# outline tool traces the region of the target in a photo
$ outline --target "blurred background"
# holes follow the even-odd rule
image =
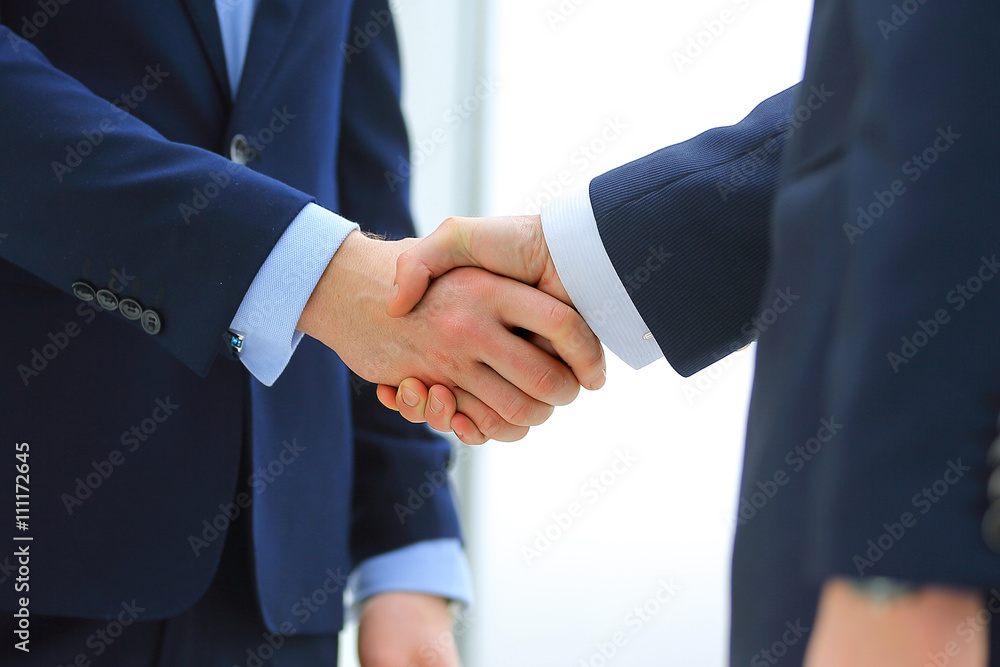
[[[609,354],[608,385],[562,409],[520,443],[457,448],[456,486],[462,501],[467,544],[476,584],[476,604],[459,618],[457,634],[465,667],[644,667],[664,665],[723,666],[727,659],[729,563],[754,350],[752,346],[689,378],[680,378],[663,360],[636,372]],[[760,101],[800,80],[812,4],[806,0],[478,0],[393,0],[403,54],[404,98],[411,138],[412,189],[418,229],[426,234],[448,215],[536,214],[540,204],[563,191],[585,187],[593,176],[709,128],[737,122]],[[353,642],[343,642],[344,665],[356,665]]]

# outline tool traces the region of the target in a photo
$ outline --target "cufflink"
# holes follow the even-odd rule
[[[230,331],[228,333],[230,349],[233,356],[238,357],[242,350],[244,341],[244,335],[241,333]]]

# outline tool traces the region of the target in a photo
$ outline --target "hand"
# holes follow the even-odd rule
[[[359,623],[358,646],[361,667],[460,667],[452,627],[452,620],[447,601],[441,597],[411,593],[384,593],[369,598],[363,605]]]
[[[881,601],[857,590],[847,580],[837,579],[828,582],[824,587],[815,624],[804,663],[806,667],[906,667],[929,664],[931,656],[940,656],[935,664],[947,664],[951,667],[985,667],[987,663],[989,627],[976,625],[976,617],[983,608],[979,595],[971,591],[929,585],[906,595]]]
[[[409,312],[421,299],[432,279],[440,276],[454,268],[465,266],[478,267],[538,288],[569,305],[573,305],[557,274],[544,238],[540,216],[473,218],[448,218],[429,236],[400,255],[397,261],[395,281],[387,312],[391,317],[399,317]],[[581,384],[589,389],[596,378],[581,378]]]
[[[431,281],[458,266],[477,266],[534,286],[568,304],[572,303],[559,278],[545,242],[539,216],[484,219],[450,218],[424,240],[401,255],[397,262],[396,282],[387,313],[395,317],[406,314],[422,297]],[[484,441],[484,434],[491,425],[487,418],[484,430],[483,416],[489,414],[475,397],[465,392],[453,392],[441,385],[428,387],[412,377],[402,384],[398,390],[391,386],[379,386],[378,393],[380,401],[413,422],[425,421],[439,431],[453,431],[465,442],[472,444]],[[599,389],[607,379],[603,363],[592,376],[576,374],[580,384],[590,389]],[[545,348],[545,341],[536,337],[532,341]]]
[[[592,376],[605,366],[600,344],[579,315],[563,303],[526,285],[476,269],[462,269],[434,282],[422,303],[405,317],[391,318],[384,312],[398,255],[415,244],[417,240],[390,242],[375,240],[356,232],[349,235],[328,266],[305,307],[297,328],[332,348],[362,379],[396,385],[409,376],[475,396],[490,437],[516,439],[525,433],[522,427],[540,424],[551,414],[552,406],[570,403],[580,391],[575,375]],[[529,330],[551,341],[551,350],[568,365],[514,333],[519,329]]]

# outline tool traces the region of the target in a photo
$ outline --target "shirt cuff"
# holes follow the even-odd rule
[[[380,593],[393,592],[412,592],[439,596],[467,606],[472,603],[472,580],[469,565],[459,540],[454,537],[423,541],[367,559],[359,564],[350,577],[348,585],[348,598],[351,602],[350,611],[352,617],[356,617],[360,606],[366,599]]]
[[[597,336],[611,351],[634,369],[641,368],[664,356],[629,296],[603,244],[590,199],[588,188],[555,199],[542,207],[541,215],[543,234],[558,275],[574,306]]]
[[[360,227],[356,224],[314,203],[308,203],[283,233],[253,280],[231,324],[231,331],[244,335],[239,358],[254,377],[266,386],[271,386],[283,372],[303,335],[295,329],[305,305],[330,261],[348,234]]]

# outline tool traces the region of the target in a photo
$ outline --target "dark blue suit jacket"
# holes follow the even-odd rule
[[[1000,87],[1000,4],[985,0],[946,3],[817,0],[804,82],[769,100],[736,126],[714,130],[598,177],[590,188],[601,236],[620,276],[633,275],[651,247],[665,246],[673,257],[643,285],[629,284],[629,293],[673,368],[687,376],[759,337],[734,557],[732,665],[800,664],[820,587],[829,576],[884,576],[981,588],[991,597],[990,612],[1000,611],[1000,524],[986,484],[992,471],[986,455],[997,434],[1000,409],[1000,223]]]
[[[399,513],[412,501],[411,492],[448,465],[447,443],[379,408],[370,386],[352,377],[337,356],[313,340],[305,340],[273,388],[260,386],[227,352],[226,329],[263,260],[302,207],[311,200],[390,236],[413,235],[405,187],[388,188],[385,176],[409,150],[399,107],[399,67],[394,32],[384,0],[262,0],[256,17],[239,95],[231,102],[216,10],[211,1],[48,3],[1,0],[0,35],[0,260],[0,368],[0,434],[13,475],[14,442],[30,444],[30,523],[24,534],[7,525],[3,557],[10,553],[11,533],[32,535],[30,591],[16,591],[12,575],[0,584],[0,607],[10,610],[18,597],[30,597],[31,613],[91,617],[113,616],[123,601],[136,600],[147,620],[169,616],[189,607],[209,584],[219,558],[244,441],[251,443],[254,559],[261,606],[272,631],[290,622],[297,632],[332,633],[341,627],[343,578],[359,560],[422,540],[459,535],[455,513],[446,484],[415,512]],[[107,288],[159,312],[163,331],[151,337],[138,324],[73,298],[70,285],[79,279]],[[225,156],[236,133],[254,138],[262,149],[248,167],[236,167]],[[354,29],[379,28],[364,49],[345,50]]]

